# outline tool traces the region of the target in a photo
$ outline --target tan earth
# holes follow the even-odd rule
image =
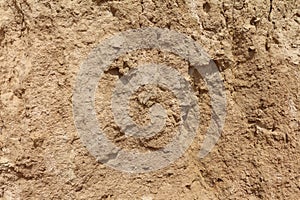
[[[298,200],[300,196],[300,0],[232,0],[219,1],[215,0],[168,0],[164,1],[140,0],[109,1],[103,0],[43,0],[39,1],[27,0],[0,0],[0,199],[118,199],[123,200],[140,199],[144,200],[241,199],[277,199]],[[79,138],[73,119],[72,97],[76,77],[81,65],[93,48],[97,47],[104,39],[122,31],[143,27],[157,27],[170,29],[190,36],[205,49],[218,66],[224,81],[227,99],[227,112],[225,126],[217,144],[209,155],[202,159],[197,156],[210,120],[210,99],[207,88],[199,75],[189,71],[189,63],[178,56],[156,50],[141,50],[124,55],[113,63],[100,81],[96,96],[96,105],[99,123],[107,136],[120,147],[145,151],[161,148],[170,141],[177,126],[180,115],[176,99],[171,92],[151,85],[140,88],[131,99],[131,114],[134,121],[141,125],[149,123],[148,111],[152,104],[159,101],[166,109],[168,117],[165,128],[161,133],[149,140],[126,138],[115,123],[110,106],[112,91],[117,79],[142,63],[151,62],[163,63],[178,69],[191,84],[198,99],[201,115],[199,130],[193,143],[183,156],[168,167],[150,173],[134,174],[117,171],[98,162],[88,151]]]

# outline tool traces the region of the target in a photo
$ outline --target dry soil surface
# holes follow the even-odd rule
[[[0,199],[141,199],[145,200],[208,199],[282,199],[297,200],[300,196],[300,70],[300,2],[296,0],[226,0],[222,1],[212,0],[126,0],[118,1],[96,0],[0,0]],[[192,85],[201,109],[201,118],[196,138],[191,146],[183,156],[168,167],[150,173],[138,174],[125,173],[110,168],[98,162],[87,150],[80,140],[73,120],[72,97],[76,77],[82,63],[91,51],[105,39],[116,33],[142,27],[157,27],[170,29],[187,35],[199,43],[217,64],[224,81],[227,99],[226,123],[221,137],[211,153],[202,160],[197,156],[210,119],[210,99],[207,88],[198,74],[189,72],[189,63],[178,56],[156,50],[142,50],[126,54],[115,61],[100,81],[96,97],[96,104],[99,124],[111,140],[121,147],[143,151],[154,150],[163,146],[168,142],[177,126],[179,112],[175,97],[171,92],[151,85],[140,88],[131,99],[131,116],[137,124],[146,124],[149,120],[148,112],[150,106],[157,101],[166,107],[168,118],[165,128],[160,134],[149,140],[139,140],[125,137],[115,123],[111,112],[110,101],[115,81],[130,70],[146,62],[154,62],[163,63],[178,69]]]

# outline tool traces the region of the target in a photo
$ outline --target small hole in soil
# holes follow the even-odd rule
[[[211,7],[209,3],[207,2],[203,4],[203,10],[208,13],[210,11]]]

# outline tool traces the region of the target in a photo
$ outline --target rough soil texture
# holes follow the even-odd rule
[[[141,199],[145,200],[158,199],[252,199],[281,199],[298,200],[300,195],[300,69],[300,2],[296,0],[254,0],[227,0],[223,1],[211,0],[169,0],[165,1],[141,0],[108,1],[102,0],[52,0],[35,1],[31,0],[0,0],[0,199]],[[151,173],[141,174],[130,174],[117,171],[98,163],[82,144],[79,138],[73,121],[72,96],[75,80],[81,64],[93,48],[106,38],[124,30],[149,26],[171,29],[190,36],[200,44],[217,64],[224,79],[227,98],[227,114],[225,126],[222,136],[211,153],[202,160],[197,157],[210,117],[210,99],[205,85],[198,74],[188,72],[189,64],[178,56],[152,50],[134,52],[118,59],[101,79],[99,85],[106,85],[98,89],[96,102],[100,127],[104,127],[105,133],[119,146],[144,150],[158,148],[166,144],[171,137],[178,121],[179,113],[175,98],[169,91],[150,86],[143,87],[132,97],[131,112],[134,120],[141,124],[147,123],[148,109],[155,102],[159,102],[166,107],[169,116],[165,130],[155,138],[143,140],[126,139],[116,126],[109,106],[112,89],[116,80],[130,69],[148,61],[168,64],[176,68],[191,82],[198,97],[201,110],[200,127],[194,142],[186,153],[178,160],[168,167]]]

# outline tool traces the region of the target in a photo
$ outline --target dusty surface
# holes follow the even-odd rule
[[[174,0],[163,1],[140,0],[109,1],[101,0],[65,0],[61,1],[1,0],[0,7],[0,199],[179,199],[298,199],[300,195],[300,148],[299,144],[300,124],[300,69],[300,4],[298,0],[280,1],[253,1],[237,0],[233,1],[199,0],[190,1]],[[135,52],[116,61],[100,82],[107,86],[97,92],[97,107],[99,124],[104,127],[107,135],[119,145],[125,148],[154,149],[163,146],[172,136],[172,132],[176,127],[178,108],[171,93],[151,86],[141,88],[132,99],[132,114],[135,122],[142,124],[147,122],[147,110],[152,102],[161,102],[168,110],[168,119],[166,129],[158,137],[148,141],[139,141],[123,138],[114,123],[109,106],[111,90],[118,77],[142,63],[149,61],[163,62],[180,70],[192,84],[198,97],[201,110],[200,128],[196,139],[189,150],[181,158],[167,168],[147,174],[126,174],[106,167],[93,158],[79,140],[73,120],[72,103],[72,94],[76,76],[81,64],[91,50],[104,39],[115,33],[133,28],[149,26],[167,28],[189,35],[195,40],[208,52],[218,65],[224,79],[227,98],[227,117],[223,134],[215,148],[208,156],[200,161],[197,157],[210,116],[209,98],[206,87],[196,74],[187,73],[188,63],[173,55],[168,55],[158,51]],[[143,99],[145,94],[153,94],[145,102]]]

